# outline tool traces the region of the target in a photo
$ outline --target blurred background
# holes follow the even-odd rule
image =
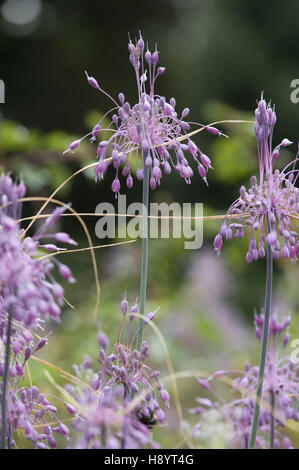
[[[263,90],[267,99],[275,103],[278,118],[274,139],[275,146],[286,136],[295,144],[281,155],[281,166],[297,152],[299,105],[291,102],[291,81],[299,77],[298,61],[299,49],[298,33],[299,3],[291,1],[249,2],[210,0],[168,0],[99,2],[94,0],[5,0],[0,2],[0,77],[5,83],[5,104],[0,104],[0,169],[22,177],[28,187],[28,195],[46,197],[73,172],[95,160],[95,147],[86,143],[74,154],[61,155],[69,143],[88,131],[109,108],[109,101],[86,83],[85,69],[113,96],[123,91],[132,104],[137,95],[133,70],[128,60],[128,32],[133,39],[140,29],[151,49],[158,43],[161,65],[166,65],[166,73],[158,80],[158,93],[168,98],[175,96],[178,109],[191,108],[190,120],[204,123],[232,119],[253,120],[256,101]],[[259,349],[252,325],[254,310],[259,312],[263,303],[265,264],[262,260],[250,266],[245,263],[247,240],[226,242],[220,259],[216,259],[212,243],[221,221],[204,223],[204,246],[199,250],[184,250],[184,240],[150,240],[148,311],[161,306],[155,320],[164,337],[176,371],[198,369],[209,371],[226,368],[241,368],[247,359],[257,364]],[[136,243],[97,250],[96,255],[101,284],[101,302],[96,321],[92,320],[96,293],[90,254],[86,252],[65,256],[64,260],[72,267],[77,283],[66,287],[66,296],[76,309],[65,307],[61,325],[56,328],[42,357],[68,371],[88,353],[95,361],[98,353],[96,328],[102,328],[113,343],[116,339],[120,317],[119,304],[126,290],[131,306],[139,294],[140,240]],[[209,186],[205,186],[199,177],[194,177],[191,185],[187,185],[175,174],[162,179],[160,188],[151,194],[151,201],[203,202],[205,215],[223,214],[258,167],[252,124],[225,124],[219,127],[230,139],[213,137],[202,132],[193,140],[211,157],[214,170],[208,174]],[[72,207],[79,212],[93,212],[100,201],[115,202],[110,189],[114,174],[109,171],[103,182],[95,184],[92,169],[72,179],[56,196],[64,202],[72,201]],[[298,272],[295,266],[282,261],[275,265],[274,308],[279,315],[293,314],[291,339],[299,336],[298,303]],[[185,418],[192,424],[188,411],[201,391],[193,378],[178,383]],[[164,375],[168,373],[160,342],[150,329],[145,333],[150,345],[151,361]],[[178,437],[178,425],[174,408],[168,412],[168,432],[155,430],[163,446],[173,446]],[[61,228],[71,233],[83,248],[88,245],[81,226],[75,219],[67,217]],[[41,365],[32,363],[32,375],[41,386],[50,387]],[[140,201],[142,185],[135,183],[133,189],[127,191],[128,202]],[[94,231],[96,220],[93,216],[85,219],[95,245],[107,242],[96,239]],[[40,202],[24,204],[24,216],[30,216],[38,210]],[[57,381],[64,381],[52,371]]]

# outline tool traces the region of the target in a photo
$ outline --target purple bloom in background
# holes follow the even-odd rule
[[[2,379],[0,391],[1,406],[0,421],[3,425],[1,436],[3,447],[10,447],[15,444],[13,436],[14,431],[23,428],[26,439],[32,442],[35,448],[43,448],[56,447],[56,442],[53,436],[54,431],[67,437],[68,429],[62,422],[54,428],[47,425],[47,416],[53,418],[56,410],[35,387],[21,388],[20,384],[24,377],[24,366],[30,357],[45,346],[48,337],[41,338],[30,330],[43,329],[43,322],[50,318],[59,321],[64,292],[62,286],[56,282],[52,273],[55,263],[57,263],[61,276],[70,282],[74,281],[70,269],[52,257],[53,262],[43,257],[41,249],[52,252],[60,249],[52,243],[42,244],[41,240],[52,238],[60,243],[77,244],[65,232],[49,233],[54,224],[67,207],[55,209],[32,237],[24,237],[19,221],[22,205],[19,199],[24,197],[26,188],[22,181],[16,185],[9,175],[0,175],[0,375]],[[8,430],[3,432],[5,424]]]
[[[290,316],[279,322],[276,316],[272,315],[269,328],[269,346],[266,363],[256,443],[257,448],[268,448],[272,426],[273,432],[273,447],[278,448],[292,448],[292,444],[285,432],[286,421],[291,419],[298,422],[299,400],[299,369],[286,354],[280,355],[280,347],[286,348],[289,338],[287,330],[290,323]],[[201,429],[205,414],[216,409],[220,420],[230,425],[230,441],[228,445],[233,448],[247,448],[250,435],[254,411],[254,404],[258,378],[258,367],[252,367],[246,362],[244,373],[232,382],[233,387],[239,391],[240,396],[228,404],[223,400],[219,401],[219,397],[214,388],[213,381],[224,375],[230,375],[230,371],[218,371],[206,380],[199,379],[200,385],[215,396],[217,401],[202,398],[198,399],[200,406],[190,411],[194,414],[198,414],[202,417],[201,422],[194,427],[194,435],[201,439]],[[256,315],[254,321],[257,337],[260,341],[264,320],[263,315]]]
[[[68,439],[69,431],[67,426],[60,422],[56,414],[57,410],[45,397],[36,386],[26,387],[20,387],[14,378],[10,383],[7,398],[7,423],[9,430],[8,434],[11,448],[16,444],[13,434],[16,431],[24,430],[24,438],[32,444],[33,448],[38,449],[43,449],[56,448],[56,441],[53,434],[60,434]]]
[[[299,171],[296,167],[298,156],[281,171],[275,168],[275,163],[278,159],[281,147],[288,147],[292,142],[284,138],[281,143],[272,150],[273,131],[276,120],[276,115],[273,109],[261,98],[255,111],[255,120],[254,129],[257,141],[257,149],[259,164],[259,180],[253,175],[251,179],[251,187],[247,190],[243,185],[240,189],[240,196],[230,207],[223,222],[219,233],[214,240],[214,247],[219,255],[223,244],[223,238],[229,240],[233,237],[242,239],[247,232],[249,236],[249,248],[245,259],[249,263],[265,256],[265,242],[271,247],[274,259],[284,258],[296,262],[299,252],[298,235],[293,224],[291,215],[299,215],[299,190],[295,185],[297,181]],[[230,216],[238,219],[236,223],[230,221]]]
[[[2,340],[5,336],[5,329],[3,325],[9,311],[14,320],[22,323],[26,328],[38,326],[39,322],[50,317],[58,321],[60,316],[60,308],[63,303],[63,288],[55,280],[52,273],[55,264],[57,264],[61,276],[71,282],[75,281],[68,267],[53,258],[49,259],[41,259],[41,248],[48,251],[56,251],[60,249],[54,244],[42,244],[41,241],[45,238],[53,238],[58,241],[62,240],[66,243],[74,244],[75,243],[68,235],[61,232],[52,234],[48,232],[57,220],[66,209],[65,207],[55,209],[38,230],[34,236],[23,238],[19,222],[13,217],[21,214],[16,197],[25,195],[25,187],[22,183],[15,185],[10,177],[4,174],[0,178],[0,199],[4,208],[0,210],[0,322],[2,322]]]
[[[159,399],[168,406],[169,401],[169,395],[159,380],[160,371],[153,371],[146,362],[148,358],[148,345],[146,341],[142,342],[141,352],[137,351],[133,346],[136,339],[136,332],[130,335],[130,327],[137,309],[135,304],[130,310],[128,327],[125,339],[123,322],[121,328],[118,342],[114,346],[112,353],[107,354],[106,350],[108,343],[106,336],[100,331],[98,338],[100,346],[98,361],[99,365],[98,369],[94,368],[89,357],[85,356],[81,366],[74,365],[73,370],[79,380],[77,384],[70,384],[66,386],[66,391],[72,403],[69,411],[75,418],[72,424],[79,436],[74,448],[141,448],[147,446],[158,447],[153,440],[150,430],[153,426],[164,422],[165,414],[159,403]],[[128,304],[124,310],[124,300],[121,304],[121,309],[123,321],[128,309]]]
[[[132,106],[125,98],[124,94],[120,93],[117,101],[111,97],[103,90],[95,79],[86,73],[89,84],[110,98],[113,103],[113,107],[95,126],[92,131],[80,139],[70,144],[66,152],[76,150],[85,137],[91,137],[92,142],[102,135],[97,148],[97,157],[99,162],[95,169],[96,179],[102,179],[109,165],[113,165],[116,173],[112,186],[112,191],[117,195],[121,190],[120,173],[126,180],[126,184],[129,189],[133,186],[132,168],[131,162],[134,157],[134,172],[137,163],[136,175],[138,180],[143,180],[143,172],[142,151],[147,153],[145,164],[150,170],[150,187],[154,190],[160,183],[163,173],[170,174],[173,169],[189,184],[194,173],[188,161],[191,157],[196,163],[200,177],[206,182],[206,174],[212,166],[209,157],[202,153],[195,143],[187,135],[191,125],[185,119],[189,113],[189,109],[185,108],[179,116],[175,108],[177,103],[173,97],[168,103],[165,97],[158,96],[155,91],[156,80],[165,72],[165,67],[158,66],[159,55],[157,48],[151,52],[145,46],[142,36],[134,44],[130,41],[128,46],[130,62],[134,69],[137,83],[138,102]],[[212,134],[217,135],[222,135],[216,128],[207,126],[206,130]],[[103,121],[109,117],[111,121],[106,128]],[[112,159],[107,160],[111,155]]]

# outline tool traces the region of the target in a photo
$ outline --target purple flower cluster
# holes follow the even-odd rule
[[[121,166],[123,167],[121,173],[126,180],[126,186],[132,189],[133,181],[131,163],[132,159],[136,154],[137,169],[136,178],[141,181],[144,175],[143,164],[150,168],[150,187],[154,190],[160,183],[162,176],[162,168],[166,175],[171,174],[171,167],[189,184],[193,174],[193,170],[189,164],[187,155],[191,156],[197,165],[199,174],[205,182],[208,169],[212,168],[210,160],[187,135],[191,125],[185,119],[189,113],[189,109],[185,108],[179,116],[176,110],[176,100],[172,97],[168,103],[165,98],[155,94],[155,82],[165,71],[165,67],[158,66],[159,53],[156,48],[152,53],[145,46],[142,36],[134,44],[130,41],[128,46],[129,52],[129,59],[134,69],[137,83],[138,97],[138,103],[132,106],[125,98],[125,94],[119,93],[118,102],[107,94],[99,85],[96,79],[86,73],[89,84],[109,97],[113,103],[113,107],[96,125],[91,132],[80,139],[72,142],[66,152],[75,150],[86,137],[91,137],[91,141],[95,141],[100,133],[102,138],[97,147],[97,157],[99,161],[95,169],[96,179],[102,179],[109,165],[113,165],[116,172],[112,185],[112,190],[116,195],[120,192],[121,184],[119,179]],[[205,126],[207,131],[215,135],[221,135],[220,131],[213,127]],[[111,115],[111,121],[107,127],[103,127],[103,121]],[[143,161],[141,153],[146,156]],[[187,143],[180,143],[185,139]],[[111,154],[112,158],[107,159]]]
[[[47,419],[53,420],[56,410],[40,392],[37,387],[21,387],[20,383],[24,378],[24,366],[30,357],[45,346],[48,337],[41,338],[32,330],[43,329],[43,322],[50,318],[59,321],[64,292],[62,286],[55,281],[52,271],[56,262],[61,276],[71,282],[75,282],[69,267],[53,259],[54,263],[42,257],[46,250],[50,252],[60,250],[54,243],[42,244],[43,238],[54,238],[54,241],[73,245],[77,243],[64,232],[48,233],[54,224],[64,211],[65,207],[55,209],[32,237],[25,237],[19,221],[22,205],[19,199],[23,198],[27,190],[23,182],[15,184],[9,175],[0,175],[0,343],[0,375],[2,379],[0,390],[1,407],[0,414],[0,422],[6,422],[7,432],[3,433],[5,437],[3,446],[15,446],[14,432],[24,429],[25,438],[33,443],[35,448],[57,447],[53,432],[68,436],[68,428],[56,418],[57,426],[53,427],[47,424]]]
[[[247,231],[249,235],[249,248],[245,259],[249,263],[265,256],[265,242],[270,246],[274,257],[277,261],[280,257],[296,262],[299,252],[298,235],[293,224],[291,216],[299,214],[299,190],[295,185],[298,178],[298,171],[296,167],[298,156],[281,171],[274,168],[276,162],[279,158],[281,147],[288,147],[292,142],[285,138],[278,146],[272,149],[273,130],[276,120],[276,114],[263,98],[259,102],[255,114],[254,130],[256,135],[259,164],[259,182],[254,175],[251,179],[251,186],[248,191],[243,185],[240,189],[240,196],[230,207],[223,222],[219,233],[214,239],[214,247],[219,255],[221,251],[224,237],[228,240],[234,238],[243,238]],[[237,222],[231,223],[230,217],[236,218]]]
[[[41,257],[41,249],[51,252],[61,250],[53,243],[42,244],[41,239],[50,237],[59,242],[71,244],[75,244],[68,234],[61,232],[52,234],[48,232],[64,211],[65,207],[56,209],[49,216],[33,237],[23,237],[23,232],[18,221],[12,216],[21,216],[18,206],[17,197],[25,194],[25,188],[23,184],[15,185],[9,176],[3,174],[0,178],[0,199],[4,207],[0,209],[0,255],[1,259],[0,270],[0,321],[3,340],[5,330],[3,325],[8,313],[12,315],[13,319],[21,323],[26,327],[37,327],[40,321],[51,317],[57,321],[59,320],[64,291],[61,285],[55,281],[52,272],[54,267],[54,263],[58,265],[58,269],[61,276],[70,282],[75,281],[69,268],[52,257],[53,262]]]
[[[76,444],[77,448],[134,448],[148,446],[158,446],[153,440],[150,432],[151,427],[165,421],[165,415],[159,403],[157,392],[164,404],[168,406],[169,400],[169,395],[159,380],[159,371],[152,370],[146,363],[148,356],[148,343],[144,340],[140,352],[132,348],[136,336],[134,333],[129,346],[130,328],[128,328],[126,341],[118,341],[115,345],[112,353],[107,355],[108,340],[102,331],[98,337],[100,347],[98,359],[100,370],[95,372],[90,357],[85,356],[81,366],[74,365],[73,369],[79,383],[66,385],[66,391],[72,398],[72,404],[67,406],[70,414],[74,416],[73,426],[80,436]],[[121,311],[124,319],[128,309],[128,304],[125,298],[121,304]],[[130,310],[130,326],[137,311],[136,303]],[[123,321],[122,325],[119,338],[123,332]],[[148,318],[152,319],[154,314],[149,314]]]
[[[10,443],[10,448],[16,444],[13,435],[14,431],[24,431],[24,436],[26,440],[30,441],[35,449],[43,449],[56,448],[56,442],[53,433],[63,436],[67,439],[69,438],[69,429],[64,423],[60,422],[56,414],[57,408],[49,402],[36,386],[26,387],[19,387],[15,385],[10,387],[7,398],[7,423],[9,431],[8,435]]]
[[[26,329],[17,321],[14,321],[11,329],[11,338],[12,336],[11,345],[12,359],[8,369],[8,374],[11,380],[14,384],[24,378],[24,366],[31,356],[40,350],[46,345],[48,339],[48,335],[43,338],[37,337],[30,331]],[[0,322],[0,336],[3,346],[7,341],[7,323],[3,318]],[[0,376],[3,376],[4,370],[4,354],[0,356]]]
[[[26,187],[22,180],[18,183],[13,181],[9,174],[2,174],[0,177],[0,215],[5,215],[17,221],[21,216],[22,208],[22,204],[21,199],[25,196],[26,192]]]
[[[256,443],[257,448],[269,448],[269,437],[271,433],[271,423],[273,427],[273,447],[278,448],[292,448],[292,443],[284,431],[286,421],[290,419],[298,421],[299,401],[299,368],[286,356],[280,357],[279,351],[281,343],[285,349],[289,340],[288,327],[290,323],[290,316],[279,322],[274,314],[270,319],[269,334],[269,346],[265,369],[264,382]],[[232,432],[230,445],[234,448],[247,448],[250,435],[254,411],[254,404],[258,378],[258,367],[252,367],[246,362],[244,373],[233,381],[233,387],[239,391],[241,396],[229,403],[219,398],[212,385],[213,381],[225,375],[230,375],[230,371],[218,371],[206,380],[198,379],[201,386],[215,396],[217,401],[212,401],[206,398],[200,399],[200,406],[190,411],[196,414],[203,414],[212,409],[217,410],[221,419],[231,425]],[[254,320],[257,337],[260,341],[264,320],[263,315],[256,316]],[[194,429],[195,436],[201,428],[201,422]]]

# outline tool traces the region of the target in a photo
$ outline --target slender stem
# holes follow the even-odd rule
[[[141,268],[140,291],[140,299],[139,310],[140,314],[145,315],[146,297],[147,278],[148,264],[148,213],[149,191],[149,167],[146,166],[145,162],[148,152],[143,152],[143,168],[144,172],[143,179],[143,196],[142,201],[143,205],[142,210],[142,259]],[[140,317],[138,326],[137,345],[137,350],[140,351],[142,342],[143,330],[143,324],[144,320]]]
[[[259,372],[257,389],[253,420],[249,444],[248,447],[250,449],[254,448],[256,437],[258,425],[260,410],[260,403],[262,394],[266,357],[269,325],[271,305],[272,290],[273,270],[273,256],[271,248],[268,244],[267,247],[267,265],[266,286],[265,301],[264,316],[263,335],[262,339]]]
[[[124,414],[122,428],[122,432],[121,449],[125,449],[126,448],[126,444],[127,422],[127,416],[125,415]],[[128,387],[127,384],[124,384],[124,406],[125,408],[128,404],[129,399],[130,395],[130,392]]]
[[[275,395],[273,390],[272,389],[270,393],[271,403],[270,401],[271,406],[271,410],[270,435],[270,449],[274,449],[274,441],[275,423],[275,419],[274,415],[275,409]]]
[[[106,449],[107,436],[107,432],[106,425],[103,425],[101,428],[101,433],[102,445],[102,449]]]
[[[7,391],[8,375],[9,369],[10,353],[11,331],[11,315],[12,314],[8,313],[8,318],[7,331],[6,340],[5,357],[4,372],[2,386],[1,409],[2,418],[1,435],[1,448],[4,449],[6,448],[7,420],[6,418],[7,410],[7,404],[6,399]]]

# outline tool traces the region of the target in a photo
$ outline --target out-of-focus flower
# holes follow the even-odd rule
[[[158,446],[152,439],[150,430],[154,425],[165,422],[165,414],[159,403],[159,398],[168,407],[169,395],[159,380],[160,371],[153,371],[146,362],[148,355],[148,343],[144,340],[140,352],[132,348],[137,334],[130,335],[130,327],[127,331],[127,338],[120,334],[123,338],[115,344],[112,354],[107,354],[106,349],[108,343],[106,338],[101,331],[99,337],[100,348],[98,357],[99,367],[98,372],[93,366],[90,358],[85,356],[81,366],[73,365],[74,374],[79,378],[78,385],[70,384],[66,386],[66,391],[72,398],[72,407],[70,412],[75,418],[73,426],[79,435],[75,448],[138,448],[148,446]],[[130,309],[129,316],[130,326],[138,309],[136,304]],[[124,310],[125,299],[121,304],[122,317],[128,312],[128,304]],[[151,319],[153,315],[149,314],[147,319]],[[81,385],[83,380],[87,385]]]
[[[189,109],[185,108],[179,116],[176,110],[176,100],[172,97],[168,103],[165,97],[157,95],[155,91],[156,79],[165,73],[165,68],[157,65],[159,57],[157,47],[152,53],[146,48],[141,33],[139,38],[134,45],[131,40],[128,45],[130,62],[133,66],[137,82],[138,102],[132,106],[125,98],[124,94],[120,93],[117,101],[110,96],[103,90],[95,79],[86,73],[89,84],[110,98],[113,103],[113,107],[95,126],[92,131],[80,139],[72,142],[66,152],[75,150],[86,137],[91,137],[91,141],[95,141],[100,134],[102,138],[98,144],[97,151],[98,164],[95,169],[96,179],[102,179],[109,165],[113,165],[116,172],[115,178],[112,184],[112,191],[117,195],[121,190],[120,173],[126,180],[126,186],[130,189],[133,185],[131,162],[132,158],[136,155],[137,169],[136,175],[138,180],[143,180],[144,163],[150,170],[150,187],[154,190],[162,178],[162,169],[166,175],[171,173],[172,168],[189,184],[194,173],[188,161],[188,155],[196,162],[199,174],[205,183],[208,170],[212,168],[210,160],[187,135],[191,125],[185,119],[189,113]],[[212,134],[221,135],[220,131],[213,127],[206,126],[205,129]],[[111,122],[108,126],[103,128],[103,121],[110,115]],[[146,156],[143,163],[141,154]],[[105,159],[111,155],[111,160]]]
[[[7,320],[8,311],[14,320],[22,323],[26,328],[38,326],[39,322],[50,317],[59,322],[60,308],[63,302],[63,288],[54,278],[52,272],[55,264],[57,264],[61,276],[71,282],[75,282],[69,268],[52,257],[51,260],[41,258],[42,249],[48,251],[57,251],[62,249],[51,243],[45,244],[41,243],[43,239],[49,238],[71,244],[75,243],[68,235],[61,232],[50,234],[49,231],[57,220],[66,209],[65,207],[55,209],[35,234],[31,237],[23,238],[23,232],[18,221],[14,217],[20,215],[17,199],[25,194],[25,187],[23,182],[16,186],[8,175],[1,175],[0,180],[0,200],[2,204],[0,209],[0,321],[3,341],[6,332],[3,323]]]
[[[257,141],[257,149],[259,164],[259,180],[253,175],[251,179],[251,187],[247,190],[243,185],[240,189],[240,197],[231,205],[223,222],[219,233],[214,240],[214,248],[219,255],[223,244],[223,239],[242,238],[247,232],[249,236],[249,248],[245,259],[249,263],[265,256],[265,242],[270,246],[275,260],[281,257],[296,262],[299,252],[298,234],[295,229],[291,216],[299,214],[299,190],[295,185],[297,181],[299,171],[296,167],[298,156],[281,171],[275,168],[275,163],[278,159],[281,147],[288,147],[292,142],[284,138],[281,143],[272,150],[273,131],[276,120],[274,109],[261,98],[256,109],[254,129]],[[231,216],[238,221],[231,222]]]
[[[261,402],[261,406],[256,443],[257,448],[268,448],[271,434],[271,420],[274,429],[273,438],[273,447],[278,448],[292,448],[292,444],[285,432],[285,425],[287,420],[292,419],[298,422],[299,390],[299,367],[294,364],[288,356],[279,354],[281,344],[285,350],[289,340],[288,327],[290,323],[290,316],[279,321],[274,314],[270,320],[269,333],[269,348],[267,356]],[[252,367],[246,362],[244,373],[233,381],[233,385],[240,393],[240,397],[230,402],[220,399],[216,392],[214,381],[225,375],[230,375],[231,371],[219,371],[215,373],[206,380],[198,379],[201,386],[215,396],[216,402],[206,398],[198,398],[199,406],[189,411],[194,414],[198,414],[202,417],[200,422],[194,427],[194,435],[201,439],[203,433],[198,431],[203,428],[205,421],[204,416],[212,410],[217,411],[218,419],[230,424],[231,428],[230,440],[227,445],[233,448],[247,448],[249,440],[254,412],[254,403],[258,380],[258,367]],[[264,320],[263,315],[256,316],[254,320],[257,337],[260,341]]]
[[[36,386],[25,387],[21,385],[25,375],[25,365],[32,355],[35,354],[45,346],[47,342],[47,337],[41,338],[31,332],[23,327],[19,327],[18,323],[13,323],[12,330],[11,354],[12,356],[8,369],[8,375],[6,399],[7,444],[9,448],[19,444],[15,442],[16,434],[24,431],[23,437],[30,442],[34,448],[46,449],[56,447],[56,441],[53,434],[59,434],[64,436],[68,439],[69,432],[67,427],[60,421],[56,414],[57,410],[46,398]],[[4,371],[4,344],[6,340],[5,333],[6,325],[3,319],[0,323],[0,334],[2,341],[0,341],[0,376],[3,377]],[[2,384],[1,382],[0,393],[0,402],[2,399]],[[2,422],[2,411],[0,406],[0,422]]]
[[[55,261],[58,265],[60,274],[71,282],[74,281],[69,268],[52,258],[54,262],[41,258],[44,251],[56,251],[60,249],[54,244],[42,244],[41,239],[50,238],[62,243],[75,244],[68,234],[61,232],[51,234],[49,231],[66,208],[55,209],[33,236],[24,238],[24,233],[18,220],[21,216],[22,203],[18,200],[24,197],[26,188],[23,182],[15,184],[9,175],[0,175],[0,375],[2,379],[0,390],[1,409],[0,423],[6,420],[5,445],[9,447],[14,445],[14,432],[24,428],[25,438],[32,442],[35,448],[56,448],[56,442],[53,436],[53,431],[68,437],[68,428],[55,417],[56,410],[40,392],[37,387],[21,387],[21,382],[24,377],[24,366],[30,357],[45,346],[48,337],[39,337],[33,330],[41,328],[44,321],[50,318],[59,321],[64,292],[62,286],[56,282],[52,273]],[[47,425],[48,417],[52,422],[54,416],[58,425],[54,427]],[[6,347],[11,354],[3,354]]]

